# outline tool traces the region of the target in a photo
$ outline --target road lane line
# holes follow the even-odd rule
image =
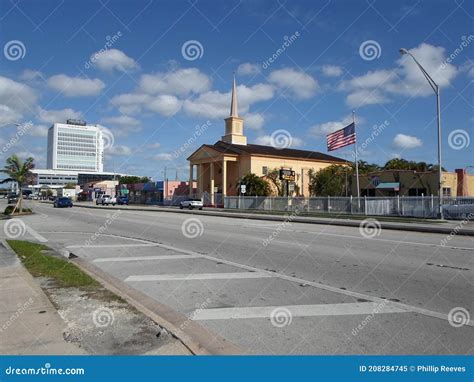
[[[210,309],[196,309],[190,316],[194,320],[214,320],[237,319],[266,318],[270,318],[278,310],[283,308],[288,311],[291,317],[339,316],[346,315],[370,315],[386,313],[408,313],[408,311],[394,306],[388,303],[363,302],[365,303],[350,303],[328,304],[306,305],[273,306],[255,307],[212,308]]]
[[[72,249],[77,248],[113,248],[132,247],[156,247],[156,245],[154,244],[115,244],[105,245],[107,244],[101,245],[87,245],[83,244],[85,245],[75,245],[67,246],[66,248]]]
[[[134,275],[130,276],[125,279],[126,282],[137,281],[162,281],[197,280],[219,280],[223,279],[227,280],[232,279],[241,279],[264,278],[269,278],[273,276],[264,272],[235,272],[233,273],[213,273],[191,274],[174,274],[152,275]]]
[[[27,225],[26,226],[26,231],[38,241],[44,243],[49,241],[35,230]]]
[[[147,256],[125,257],[115,257],[101,258],[97,258],[93,260],[94,263],[103,262],[124,262],[133,261],[164,260],[187,259],[199,258],[203,257],[199,255],[157,255],[155,256]]]

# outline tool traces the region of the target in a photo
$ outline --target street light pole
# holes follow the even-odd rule
[[[403,55],[408,55],[412,58],[423,74],[432,88],[436,95],[437,101],[437,119],[438,141],[438,218],[443,220],[442,199],[443,195],[442,184],[442,173],[441,142],[442,138],[441,131],[441,119],[440,96],[440,89],[438,85],[426,71],[420,63],[416,59],[411,52],[404,48],[402,48],[398,51]]]

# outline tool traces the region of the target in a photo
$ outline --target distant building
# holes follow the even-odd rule
[[[104,148],[102,133],[100,127],[93,125],[87,125],[85,121],[75,120],[69,120],[65,123],[55,123],[48,129],[48,135],[47,169],[56,170],[61,170],[95,172],[103,172]]]
[[[121,174],[110,172],[93,173],[81,171],[51,170],[53,169],[35,169],[31,171],[35,176],[35,185],[64,185],[71,183],[81,185],[92,182],[118,179],[126,174]]]
[[[438,195],[438,173],[430,171],[424,172],[409,170],[381,170],[365,175],[360,175],[360,196],[422,196]],[[442,172],[442,180],[443,196],[474,196],[474,175],[468,174],[465,169],[458,169],[453,172]],[[351,180],[352,195],[357,195],[355,176]]]
[[[266,176],[272,169],[288,169],[295,172],[295,180],[294,184],[299,190],[300,195],[309,196],[309,181],[308,170],[317,171],[333,164],[346,164],[346,160],[323,153],[313,151],[292,149],[287,147],[278,147],[278,141],[274,146],[268,146],[249,144],[243,130],[243,119],[238,116],[236,83],[234,78],[230,114],[225,120],[225,133],[219,141],[214,144],[206,144],[197,149],[188,159],[190,163],[190,182],[197,178],[197,197],[204,198],[205,204],[214,205],[223,205],[222,197],[238,195],[239,179],[246,174],[253,173],[261,177]],[[281,137],[291,142],[291,137]]]
[[[178,205],[180,201],[188,199],[188,196],[190,192],[188,182],[180,181],[160,181],[144,183],[124,184],[118,185],[116,193],[118,195],[123,195],[128,196],[130,204],[145,204],[168,205]],[[194,181],[191,192],[196,192],[196,184]]]

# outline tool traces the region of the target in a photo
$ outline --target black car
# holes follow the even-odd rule
[[[7,199],[8,197],[7,203],[9,204],[13,204],[17,202],[18,200],[18,196],[16,194],[12,193],[10,193],[9,195],[8,193]]]
[[[57,197],[54,202],[54,206],[55,208],[68,207],[73,207],[73,204],[71,200],[67,197]]]

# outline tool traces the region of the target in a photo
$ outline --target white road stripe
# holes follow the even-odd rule
[[[149,260],[169,260],[182,259],[203,258],[199,255],[158,255],[156,256],[147,256],[125,257],[115,257],[101,258],[97,258],[93,260],[94,263],[103,262],[121,262]]]
[[[277,312],[283,308],[293,317],[335,316],[346,315],[368,315],[386,313],[407,313],[407,310],[398,308],[388,303],[362,302],[364,303],[317,304],[319,305],[301,305],[279,306],[253,307],[220,308],[210,309],[199,309],[194,311],[190,316],[194,320],[212,320],[235,319],[268,318],[272,317],[273,312]]]
[[[67,248],[109,248],[136,247],[155,247],[158,245],[154,244],[112,244],[106,245],[108,244],[98,245],[88,245],[85,244],[81,245],[73,245],[65,247]]]
[[[174,274],[152,275],[134,275],[130,276],[125,279],[126,282],[137,281],[167,281],[190,280],[201,280],[240,279],[263,278],[269,278],[273,277],[273,276],[263,272],[236,272],[234,273],[213,273],[191,274]]]

